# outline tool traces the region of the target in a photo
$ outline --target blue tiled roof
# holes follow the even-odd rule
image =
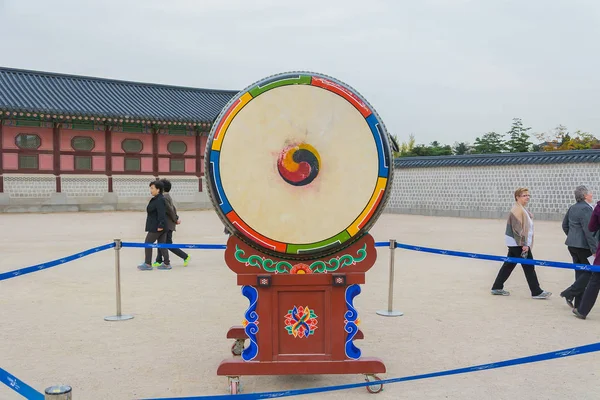
[[[571,151],[536,152],[528,153],[516,153],[486,154],[455,156],[406,157],[397,158],[393,161],[396,168],[417,168],[440,167],[460,167],[483,166],[512,165],[543,164],[576,163],[600,163],[600,150],[575,150]]]
[[[212,122],[224,106],[237,92],[224,90],[200,89],[114,80],[7,68],[0,67],[0,110],[35,113],[66,114],[73,116],[79,116],[132,119],[196,123],[201,122]]]

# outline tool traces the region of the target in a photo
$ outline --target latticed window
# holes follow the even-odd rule
[[[170,162],[170,171],[173,172],[185,172],[185,160],[183,159],[171,159]]]
[[[22,149],[34,150],[38,149],[41,145],[41,140],[39,136],[35,134],[26,134],[22,133],[17,135],[15,139],[15,142],[18,147]]]
[[[124,167],[125,171],[140,171],[141,169],[141,162],[140,158],[132,157],[125,157],[124,163]]]
[[[137,153],[141,152],[143,148],[143,144],[141,140],[137,139],[124,139],[122,142],[122,149],[127,153]]]
[[[19,154],[18,161],[19,165],[19,169],[39,169],[39,166],[38,155],[29,155]]]
[[[95,144],[95,142],[93,138],[85,136],[77,136],[72,139],[71,144],[73,149],[77,151],[90,151],[94,148]]]
[[[187,146],[185,142],[181,141],[172,141],[168,143],[167,148],[168,152],[172,154],[184,154],[187,150]]]
[[[91,171],[92,169],[92,157],[90,156],[75,156],[75,170],[82,170]]]

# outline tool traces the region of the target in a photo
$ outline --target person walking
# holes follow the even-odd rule
[[[166,244],[172,244],[173,233],[176,229],[176,225],[182,223],[177,214],[177,211],[171,196],[170,197],[170,192],[172,185],[170,181],[166,179],[160,179],[164,187],[163,194],[166,203],[167,225]],[[167,249],[184,260],[183,266],[187,267],[191,258],[192,257],[182,250],[178,248]],[[158,252],[156,260],[153,266],[157,267],[161,265],[163,261],[163,257],[161,252]]]
[[[167,227],[166,203],[163,194],[163,183],[157,180],[150,183],[150,192],[152,196],[146,208],[147,213],[145,229],[147,233],[144,243],[166,243]],[[144,262],[137,266],[139,270],[153,270],[151,263],[152,257],[152,248],[145,248],[145,258]],[[163,262],[157,268],[163,270],[171,270],[168,250],[160,247],[157,251],[163,254]]]
[[[505,242],[508,248],[508,257],[515,258],[520,258],[533,259],[532,250],[534,239],[534,231],[533,216],[525,207],[529,203],[530,195],[528,188],[518,188],[514,193],[515,203],[508,216],[505,234]],[[539,282],[533,265],[521,264],[533,299],[546,299],[551,296],[551,292],[545,291],[540,288]],[[516,265],[516,263],[506,261],[501,267],[493,284],[491,291],[491,295],[497,295],[507,296],[511,293],[504,289],[504,284],[510,276]]]
[[[585,320],[594,306],[600,291],[600,272],[592,272],[588,283],[583,294],[581,301],[578,307],[573,308],[572,313],[578,318]],[[593,210],[588,227],[589,232],[597,232],[600,228],[600,202],[598,202]],[[596,252],[593,264],[595,266],[600,266],[600,248],[598,248]]]
[[[593,194],[586,186],[578,186],[574,192],[576,203],[569,208],[563,220],[562,228],[567,236],[565,243],[572,258],[574,264],[591,264],[588,260],[597,250],[597,241],[593,234],[588,228],[592,215],[593,208],[592,204]],[[591,271],[575,270],[575,282],[560,294],[571,308],[576,308],[580,305],[583,294],[591,276]]]

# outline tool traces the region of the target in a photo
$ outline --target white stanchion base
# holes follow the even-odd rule
[[[134,318],[134,316],[130,315],[119,315],[121,316],[116,315],[114,316],[109,316],[104,318],[105,321],[116,321],[129,320]]]
[[[72,388],[67,385],[56,385],[58,386],[53,386],[45,389],[45,394],[44,399],[49,400],[72,400]]]
[[[377,311],[376,314],[383,316],[391,317],[402,316],[404,315],[403,312],[397,311],[379,310],[381,311]]]

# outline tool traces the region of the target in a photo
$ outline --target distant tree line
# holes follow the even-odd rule
[[[577,130],[571,133],[565,126],[559,125],[549,133],[534,133],[533,136],[539,141],[538,145],[531,142],[530,127],[524,127],[522,120],[518,118],[513,118],[512,126],[504,135],[492,131],[476,138],[473,144],[466,142],[456,142],[452,145],[441,143],[435,140],[428,145],[422,144],[416,144],[414,135],[410,134],[408,142],[402,142],[397,152],[394,152],[395,157],[428,156],[459,155],[472,154],[515,153],[527,152],[600,149],[600,140],[590,133]]]

